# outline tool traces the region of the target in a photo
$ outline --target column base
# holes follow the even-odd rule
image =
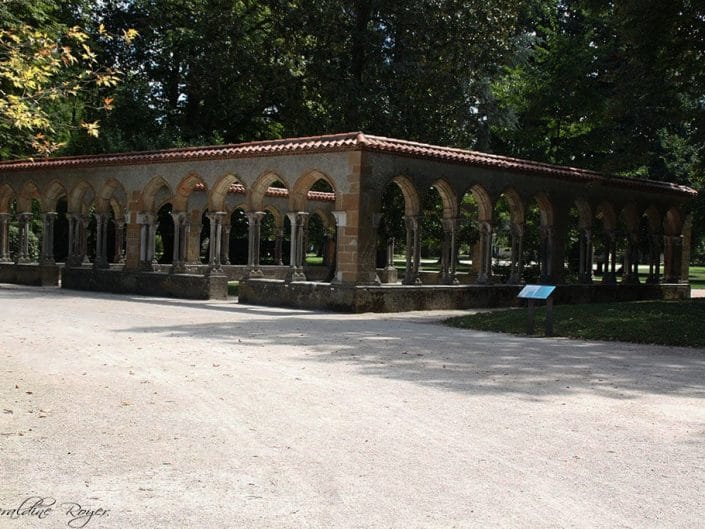
[[[285,282],[303,282],[308,281],[302,269],[298,268],[290,268],[285,279]]]

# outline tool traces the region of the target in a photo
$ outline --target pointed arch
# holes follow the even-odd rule
[[[649,232],[653,235],[661,233],[663,227],[661,214],[655,206],[651,205],[645,210],[643,215],[647,218],[648,222]]]
[[[11,200],[16,196],[14,189],[8,184],[3,184],[0,188],[0,213],[9,213]]]
[[[143,189],[140,202],[143,211],[156,213],[164,204],[173,200],[173,193],[169,185],[164,178],[160,176],[156,176],[149,181],[147,185]]]
[[[305,211],[308,198],[308,192],[317,181],[322,180],[326,182],[331,187],[332,191],[336,196],[336,207],[338,207],[339,198],[339,194],[336,189],[333,179],[321,171],[316,169],[308,172],[298,178],[293,187],[293,191],[290,194],[290,206],[293,211]]]
[[[510,210],[511,222],[515,224],[520,224],[524,223],[525,215],[525,207],[520,195],[513,187],[508,187],[503,190],[501,194],[506,200]]]
[[[17,212],[30,212],[32,209],[32,200],[36,200],[42,203],[42,197],[36,184],[31,180],[24,183],[16,199],[17,201]]]
[[[683,226],[684,220],[683,216],[680,210],[675,207],[671,207],[667,212],[663,221],[663,226],[664,234],[671,236],[677,236],[681,234]]]
[[[473,195],[477,204],[478,212],[478,221],[483,222],[487,222],[492,220],[494,207],[492,198],[486,188],[479,184],[475,184],[468,189],[463,195],[470,193]]]
[[[591,206],[586,200],[582,198],[575,199],[575,206],[578,212],[578,218],[579,216],[578,224],[579,228],[583,229],[587,229],[591,228],[592,224],[593,215]]]
[[[615,230],[617,225],[617,215],[614,207],[611,202],[606,201],[602,201],[598,206],[596,210],[596,218],[602,221],[605,230]]]
[[[115,218],[122,218],[124,215],[124,211],[127,205],[127,195],[123,186],[119,181],[114,178],[109,178],[99,190],[96,197],[96,211],[99,213],[108,213],[112,208]]]
[[[625,206],[620,213],[619,218],[624,224],[627,228],[630,233],[634,233],[638,232],[639,228],[640,217],[636,205],[632,203]]]
[[[553,205],[547,194],[544,192],[539,192],[533,197],[539,207],[541,224],[543,226],[552,226],[554,223],[554,210]]]
[[[44,195],[43,205],[46,211],[49,212],[56,211],[57,203],[61,198],[68,196],[65,186],[57,180],[53,180],[48,186]]]
[[[271,213],[275,221],[275,225],[279,228],[282,228],[284,224],[284,220],[283,215],[279,209],[275,206],[271,205],[267,205],[261,210]]]
[[[281,182],[286,188],[288,192],[290,189],[289,184],[280,175],[273,171],[266,171],[259,176],[251,188],[248,199],[249,206],[252,211],[261,211],[264,207],[264,198],[270,186],[276,182]]]
[[[192,192],[196,189],[205,191],[207,188],[206,184],[202,178],[196,173],[192,172],[185,176],[176,187],[174,193],[172,201],[173,211],[178,212],[186,211],[189,198]]]

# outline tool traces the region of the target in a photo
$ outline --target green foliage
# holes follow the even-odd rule
[[[683,301],[660,301],[573,305],[560,305],[554,307],[554,335],[590,340],[610,340],[641,343],[648,343],[678,346],[701,347],[705,346],[705,328],[701,323],[705,315],[705,300],[696,299]],[[523,308],[481,313],[449,319],[444,323],[454,327],[518,334],[525,334],[527,325],[527,309]],[[538,335],[542,335],[545,322],[545,307],[539,307],[536,312],[535,328]]]

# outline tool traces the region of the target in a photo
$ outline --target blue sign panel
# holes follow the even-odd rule
[[[518,298],[527,299],[531,299],[546,300],[552,294],[556,287],[549,285],[526,285],[520,292],[518,295]]]

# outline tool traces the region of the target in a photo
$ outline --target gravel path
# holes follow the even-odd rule
[[[705,519],[705,350],[515,337],[451,329],[434,324],[440,313],[341,315],[207,302],[128,297],[1,285],[0,395],[0,529],[80,527],[99,528],[327,528],[698,528]],[[49,512],[24,506],[18,519],[10,513],[31,495],[57,502]]]

